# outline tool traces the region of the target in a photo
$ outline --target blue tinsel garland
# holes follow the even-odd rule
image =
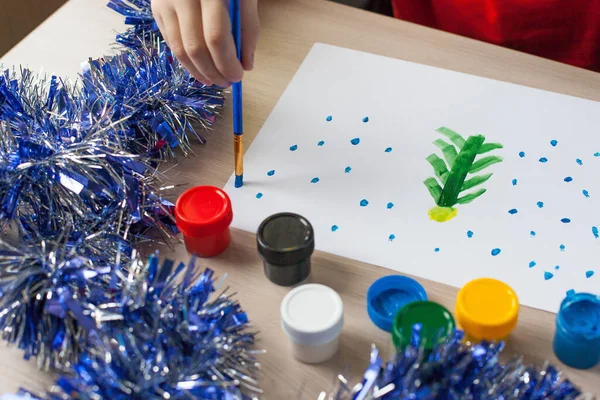
[[[2,338],[10,343],[14,343],[24,351],[26,359],[35,356],[40,367],[46,369],[53,367],[65,370],[75,361],[85,345],[86,329],[94,327],[83,316],[84,309],[112,302],[111,287],[115,274],[122,274],[115,260],[120,260],[126,263],[131,253],[128,243],[111,235],[99,235],[92,242],[81,232],[67,232],[61,236],[53,238],[37,238],[38,243],[16,246],[0,240],[0,325],[3,329]]]
[[[519,358],[506,363],[499,362],[499,357],[504,347],[503,343],[482,342],[477,344],[464,343],[464,332],[456,331],[444,341],[436,346],[430,354],[425,354],[420,339],[421,326],[415,325],[410,344],[405,350],[398,352],[391,361],[384,363],[376,347],[372,350],[370,364],[365,373],[362,382],[351,388],[345,378],[341,378],[340,390],[326,398],[330,400],[360,400],[433,399],[456,400],[512,399],[525,400],[558,399],[576,399],[581,393],[569,380],[563,380],[556,368],[548,364],[539,370],[532,366],[527,367]]]
[[[126,1],[120,0],[109,0],[108,7],[119,13],[125,17],[125,23],[132,26],[124,33],[117,35],[117,42],[127,47],[136,48],[142,43],[151,43],[162,38],[162,36],[151,12],[151,0],[130,0]]]
[[[163,155],[173,156],[172,149],[179,148],[186,154],[191,150],[188,136],[190,132],[202,144],[206,140],[194,129],[193,125],[210,128],[223,105],[223,94],[220,88],[206,86],[196,81],[173,57],[168,48],[160,44],[158,48],[141,45],[125,51],[120,55],[93,61],[86,65],[82,75],[83,87],[82,94],[88,106],[96,116],[110,109],[112,121],[121,121],[127,128],[126,135],[132,139],[129,150],[137,154],[161,148]]]
[[[199,271],[194,262],[176,264],[167,259],[161,264],[156,256],[151,256],[145,265],[134,253],[110,263],[105,255],[96,255],[90,258],[71,253],[80,253],[82,249],[66,249],[63,242],[56,242],[53,248],[60,253],[53,260],[39,259],[45,255],[18,256],[13,265],[27,265],[22,258],[27,258],[30,270],[36,264],[44,271],[50,271],[54,278],[40,288],[37,303],[19,305],[66,323],[78,323],[77,336],[64,339],[65,329],[43,333],[50,339],[52,333],[56,340],[42,345],[67,344],[60,349],[70,354],[68,367],[50,392],[39,395],[22,390],[24,396],[49,400],[74,399],[84,400],[107,399],[166,399],[246,400],[261,392],[255,378],[257,366],[252,348],[255,340],[255,333],[248,330],[248,319],[238,303],[224,291],[219,295],[214,295],[215,289],[212,270]],[[83,349],[78,355],[72,351],[78,343]]]

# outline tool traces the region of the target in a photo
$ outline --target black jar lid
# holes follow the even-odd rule
[[[297,214],[291,213],[277,213],[265,219],[258,228],[257,237],[258,252],[268,263],[281,266],[298,264],[304,261],[311,256],[314,250],[314,234],[313,227],[307,219]]]

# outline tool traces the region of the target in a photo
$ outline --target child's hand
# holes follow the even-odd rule
[[[176,57],[191,74],[198,80],[207,85],[215,84],[222,87],[227,87],[233,82],[237,82],[242,79],[244,70],[252,70],[254,61],[254,56],[260,30],[257,7],[257,0],[240,0],[242,29],[242,63],[237,59],[235,45],[233,39],[227,0],[151,0],[153,14],[164,38]]]

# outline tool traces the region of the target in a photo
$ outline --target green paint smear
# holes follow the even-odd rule
[[[504,148],[500,143],[485,143],[485,137],[481,135],[470,136],[465,140],[459,133],[445,127],[436,130],[451,141],[451,144],[442,139],[438,139],[432,143],[441,150],[444,160],[435,154],[429,155],[426,159],[433,169],[435,176],[427,178],[424,183],[437,206],[429,211],[430,219],[442,222],[452,219],[457,213],[454,207],[458,204],[468,204],[487,192],[485,188],[479,188],[469,193],[462,193],[482,184],[491,178],[492,173],[473,175],[486,169],[491,165],[504,161],[500,156],[490,155],[478,158],[480,155],[488,153],[494,150]]]

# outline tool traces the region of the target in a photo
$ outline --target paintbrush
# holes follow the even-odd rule
[[[234,144],[235,176],[235,188],[243,187],[243,109],[242,86],[242,81],[233,83],[232,88],[233,122]],[[241,25],[240,0],[230,0],[230,11],[232,31],[236,48],[237,57],[241,62]]]

